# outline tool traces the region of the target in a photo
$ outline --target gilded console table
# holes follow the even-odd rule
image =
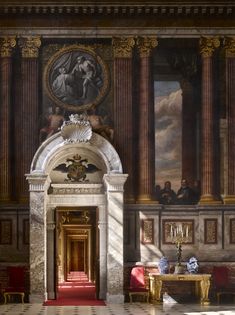
[[[201,305],[209,305],[210,303],[208,296],[210,285],[211,274],[158,274],[150,273],[149,275],[150,287],[150,297],[152,301],[153,302],[158,304],[162,303],[161,295],[162,283],[165,281],[173,281],[177,282],[186,281],[190,281],[194,282],[199,285],[199,290],[200,301]],[[198,288],[198,286],[195,287]]]

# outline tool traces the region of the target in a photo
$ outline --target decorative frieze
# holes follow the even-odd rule
[[[24,2],[15,4],[11,4],[7,3],[0,6],[0,13],[3,14],[41,14],[52,14],[50,15],[60,14],[90,16],[101,16],[105,15],[120,16],[118,15],[127,16],[140,15],[144,17],[153,16],[169,16],[173,17],[176,16],[181,17],[196,16],[197,18],[201,16],[222,16],[226,15],[230,16],[234,13],[235,9],[233,4],[228,4],[214,3],[210,5],[199,5],[199,3],[186,3],[184,2],[175,4],[174,2],[170,3],[164,2],[163,4],[159,3],[149,2],[148,5],[141,3],[138,1],[132,2],[131,5],[128,3],[110,3],[110,1],[105,3],[103,1],[100,3],[87,1],[86,3],[61,3],[51,4],[50,2],[37,4],[37,3],[29,4]]]
[[[41,45],[41,41],[40,36],[29,36],[25,37],[21,37],[18,42],[20,47],[21,47],[22,53],[22,57],[25,58],[37,58],[39,54],[39,49]]]
[[[10,36],[8,37],[0,38],[0,56],[3,57],[11,57],[13,49],[16,45],[16,36]]]
[[[203,57],[212,57],[214,50],[220,46],[220,41],[218,37],[201,37],[200,40],[200,52]]]
[[[80,184],[68,185],[70,184],[65,185],[57,184],[52,184],[53,194],[61,195],[82,194],[102,194],[103,192],[103,185],[101,184]]]
[[[137,45],[139,51],[140,57],[149,57],[151,54],[152,51],[156,46],[157,48],[158,42],[156,37],[138,37],[136,41],[136,45]]]
[[[132,51],[135,44],[135,41],[133,37],[127,37],[129,38],[121,37],[114,37],[112,42],[113,46],[113,51],[115,59],[116,58],[131,58],[132,56]]]

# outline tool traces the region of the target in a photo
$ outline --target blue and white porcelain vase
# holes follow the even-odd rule
[[[194,274],[198,273],[199,265],[197,259],[195,257],[191,257],[187,263],[187,269],[189,273]]]
[[[159,262],[159,268],[160,274],[165,274],[169,273],[169,263],[168,259],[164,256],[162,257],[161,258]]]

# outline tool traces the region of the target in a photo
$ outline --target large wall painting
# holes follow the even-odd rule
[[[107,92],[109,83],[109,76],[108,69],[106,65],[99,55],[98,55],[91,49],[82,45],[73,45],[61,49],[50,58],[45,68],[44,79],[45,88],[50,99],[56,104],[66,110],[77,112],[88,110],[93,108],[99,104]]]
[[[182,91],[179,82],[175,81],[155,81],[154,85],[155,93],[155,171],[155,183],[163,189],[165,181],[170,181],[175,192],[179,189],[180,185],[182,169],[182,126]]]

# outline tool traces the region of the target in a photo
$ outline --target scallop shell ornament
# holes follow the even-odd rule
[[[81,115],[75,114],[71,114],[69,117],[70,121],[65,121],[61,127],[61,135],[65,141],[65,142],[70,143],[83,142],[87,142],[91,139],[92,135],[92,129],[90,123],[87,118],[88,117],[84,114],[79,114]]]

